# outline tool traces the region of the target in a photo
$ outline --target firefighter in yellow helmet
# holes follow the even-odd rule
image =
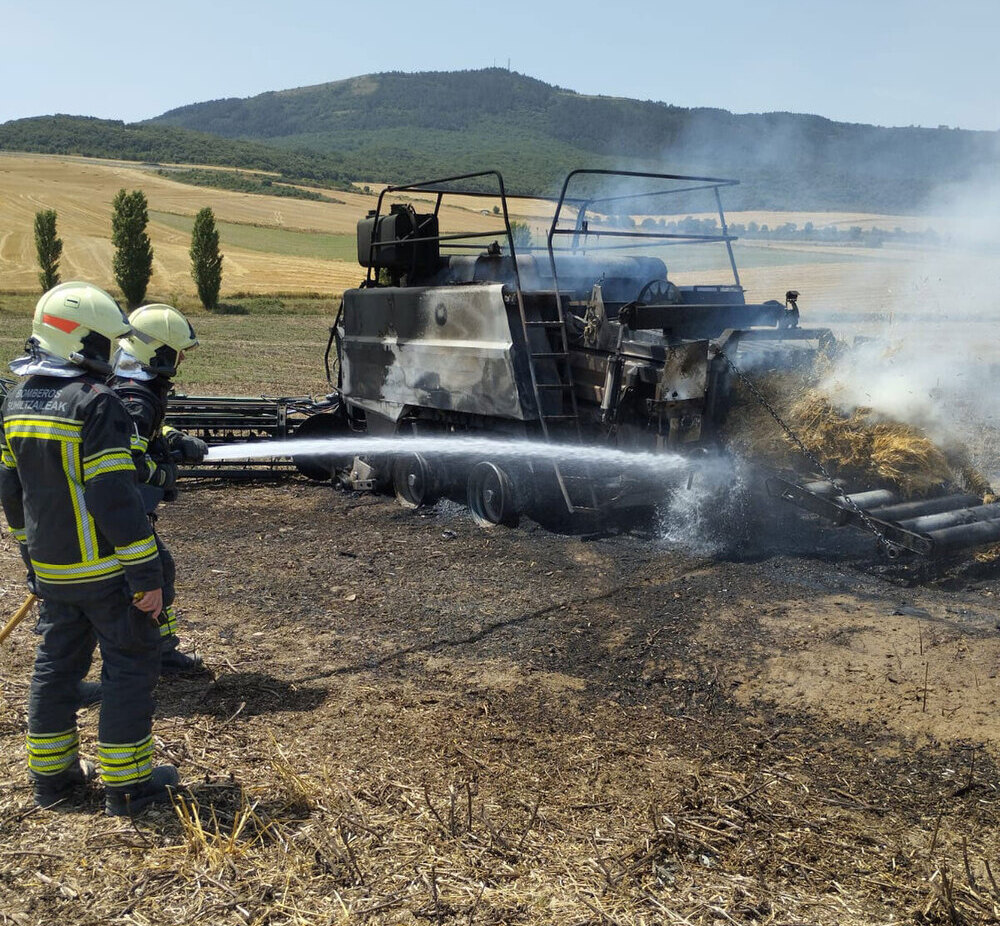
[[[131,416],[135,427],[132,449],[140,482],[140,490],[150,522],[155,525],[157,507],[161,500],[172,501],[176,496],[176,461],[200,463],[208,449],[204,442],[164,425],[167,398],[179,365],[187,352],[199,346],[193,327],[179,310],[164,304],[150,304],[136,310],[128,317],[132,331],[120,340],[111,385]],[[165,572],[164,611],[161,626],[161,672],[168,673],[199,671],[202,667],[201,657],[181,651],[176,631],[176,620],[173,606],[175,569],[173,558],[158,534],[157,543]]]
[[[159,632],[155,621],[163,607],[163,566],[137,487],[130,445],[131,421],[120,400],[105,383],[113,343],[132,329],[118,305],[106,292],[87,283],[64,283],[46,292],[37,303],[26,355],[11,364],[12,371],[26,378],[10,388],[0,412],[0,499],[11,532],[20,544],[32,587],[42,599],[37,630],[40,636],[28,702],[27,763],[37,805],[44,807],[70,803],[94,772],[92,763],[80,761],[76,714],[79,703],[78,685],[89,669],[96,643],[101,648],[103,698],[99,722],[97,751],[107,814],[129,814],[152,802],[165,801],[179,777],[174,766],[153,767],[152,695],[159,673]]]

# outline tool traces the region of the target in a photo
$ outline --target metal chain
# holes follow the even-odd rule
[[[722,349],[717,352],[725,361],[729,367],[782,429],[790,441],[795,444],[804,455],[827,481],[835,485],[834,478],[816,456],[781,417],[753,382],[736,365]],[[892,545],[870,516],[859,507],[845,492],[841,498],[887,550],[892,549]]]

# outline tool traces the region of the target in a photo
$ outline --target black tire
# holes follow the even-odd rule
[[[326,455],[309,454],[293,456],[293,462],[299,472],[308,478],[317,481],[329,481],[337,470],[351,462],[334,454]],[[311,438],[333,437],[345,435],[348,429],[346,420],[335,412],[315,415],[305,420],[294,432],[294,437]]]
[[[476,523],[484,527],[491,527],[499,525],[514,527],[520,522],[520,509],[513,482],[507,472],[494,462],[484,461],[475,465],[470,472],[467,484],[467,503]]]
[[[393,462],[392,473],[392,482],[397,500],[404,508],[416,509],[433,505],[441,496],[441,476],[437,467],[430,464],[424,456],[418,453],[411,453],[398,456]]]

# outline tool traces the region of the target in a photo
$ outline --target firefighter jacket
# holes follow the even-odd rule
[[[125,578],[133,593],[162,588],[163,574],[155,540],[138,494],[130,441],[133,426],[121,402],[108,387],[85,374],[71,379],[36,374],[11,388],[0,411],[0,499],[11,531],[18,540],[43,598],[67,601],[106,595]]]
[[[134,425],[130,446],[135,460],[139,481],[143,483],[157,483],[155,476],[158,465],[170,463],[170,451],[164,433],[163,421],[166,413],[167,396],[172,386],[170,379],[158,376],[151,380],[144,380],[115,376],[110,380],[110,386],[123,403]]]

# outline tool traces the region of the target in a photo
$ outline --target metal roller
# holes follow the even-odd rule
[[[899,526],[905,529],[926,533],[952,527],[982,522],[986,522],[1000,518],[1000,504],[989,504],[932,514],[900,521]]]
[[[872,517],[888,521],[901,521],[905,519],[913,519],[942,512],[948,512],[975,506],[980,500],[978,496],[967,494],[954,494],[927,499],[923,499],[881,507],[871,508],[868,512]]]
[[[834,495],[838,495],[842,493],[841,487],[832,482],[824,480],[805,483],[802,488],[806,491],[819,496],[826,497]]]
[[[842,487],[836,483],[825,480],[821,480],[803,484],[802,489],[814,495],[838,502],[848,499],[860,508],[867,509],[877,506],[883,506],[897,502],[898,498],[894,493],[888,490],[873,490],[845,495]]]
[[[988,521],[961,525],[928,532],[927,535],[933,543],[935,553],[945,553],[955,551],[974,546],[986,545],[1000,541],[1000,518]]]
[[[888,490],[873,490],[869,491],[851,494],[842,497],[847,499],[859,508],[866,510],[876,507],[889,505],[897,501],[898,497],[892,492]]]

